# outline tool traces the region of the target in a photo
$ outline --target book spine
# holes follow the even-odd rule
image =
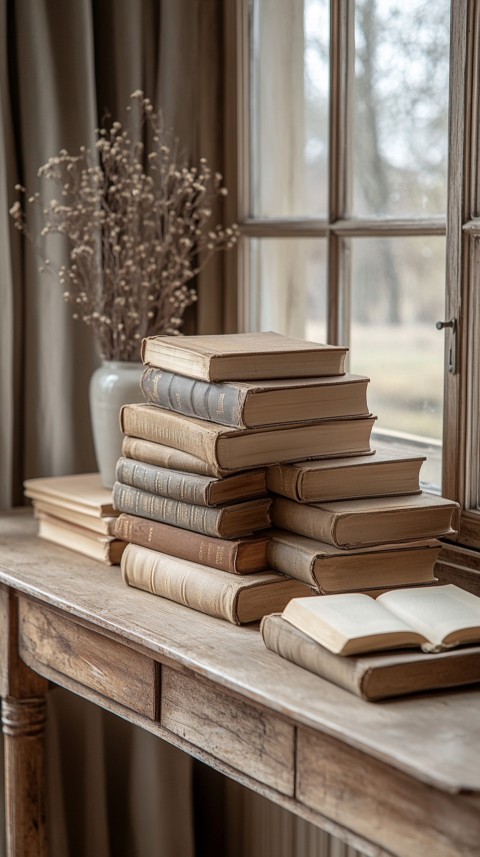
[[[199,476],[178,472],[148,464],[140,463],[132,459],[122,457],[117,461],[116,476],[117,481],[123,484],[138,488],[148,492],[184,502],[204,506],[211,505],[209,501],[211,479]]]
[[[165,554],[135,545],[129,544],[124,551],[121,562],[122,575],[128,585],[138,588],[215,617],[225,619],[238,625],[236,606],[238,589],[231,584],[227,575],[223,581],[212,578],[210,568],[205,574],[205,568]]]
[[[267,648],[289,661],[363,698],[367,698],[363,685],[362,669],[358,669],[354,660],[340,657],[332,653],[309,638],[289,623],[278,614],[270,614],[262,619],[260,629],[263,640]]]
[[[142,374],[141,387],[145,396],[151,403],[175,412],[229,426],[241,428],[245,425],[242,418],[242,412],[245,399],[245,392],[228,384],[215,384],[190,378],[152,367],[147,367]]]
[[[274,499],[271,509],[271,520],[276,527],[298,533],[307,537],[339,547],[335,537],[336,519],[334,514],[315,507],[297,503],[291,500],[278,497]]]
[[[281,465],[273,465],[267,468],[267,486],[269,490],[297,501],[301,501],[300,490],[300,472],[291,468],[286,468]]]
[[[269,543],[268,548],[268,557],[271,568],[277,571],[299,580],[310,586],[317,586],[317,582],[313,573],[313,562],[311,558],[298,548],[272,539]]]
[[[153,406],[139,406],[126,404],[122,407],[120,413],[121,428],[124,434],[145,439],[180,450],[208,462],[218,464],[216,453],[217,434],[210,432],[208,422],[203,426],[194,423],[182,424],[181,418],[170,412]]]
[[[211,463],[204,461],[185,452],[160,444],[134,437],[124,436],[122,444],[122,455],[135,460],[179,471],[215,477],[226,476],[227,472]]]
[[[237,573],[236,565],[238,550],[238,542],[217,538],[210,538],[194,532],[185,531],[179,539],[178,529],[165,524],[125,514],[121,514],[116,520],[115,527],[115,533],[119,539],[159,551],[178,558],[198,563],[230,573]]]
[[[116,482],[113,489],[113,500],[115,508],[119,511],[162,522],[173,526],[216,537],[220,536],[222,509],[203,507],[185,503],[150,493]]]

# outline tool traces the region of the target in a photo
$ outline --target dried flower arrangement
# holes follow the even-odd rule
[[[28,227],[26,211],[19,200],[9,209],[16,227],[31,240],[42,260],[41,270],[48,270],[57,276],[63,288],[63,298],[74,305],[74,316],[92,327],[102,358],[127,361],[138,360],[139,342],[144,336],[155,334],[179,334],[185,309],[197,299],[196,291],[188,284],[207,263],[215,252],[232,248],[238,239],[238,226],[209,226],[215,201],[227,193],[220,173],[213,173],[205,158],[201,158],[197,167],[188,165],[170,131],[165,131],[149,99],[139,90],[131,95],[127,111],[137,128],[145,126],[152,139],[151,152],[121,122],[113,122],[110,127],[97,129],[95,149],[82,148],[77,156],[63,150],[38,170],[38,177],[48,185],[56,187],[58,196],[45,205],[41,194],[28,195],[24,187],[16,187],[29,204],[39,209],[43,225],[40,236],[61,235],[68,241],[68,263],[56,268]]]

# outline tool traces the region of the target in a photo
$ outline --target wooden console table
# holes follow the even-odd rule
[[[0,683],[6,766],[7,857],[46,857],[44,734],[48,682],[54,682],[140,726],[374,857],[387,854],[402,857],[467,857],[480,854],[480,689],[471,689],[375,704],[367,703],[266,651],[256,627],[238,628],[126,586],[118,571],[38,539],[30,515],[17,513],[0,517]]]

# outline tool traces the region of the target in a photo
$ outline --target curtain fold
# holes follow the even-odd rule
[[[23,479],[95,470],[88,404],[88,381],[99,360],[88,328],[71,318],[71,307],[63,302],[60,284],[38,272],[38,261],[30,245],[13,229],[8,210],[16,198],[15,184],[37,191],[37,169],[63,148],[72,153],[94,142],[94,132],[107,110],[122,121],[130,93],[141,88],[150,98],[193,160],[205,154],[214,169],[222,170],[219,63],[221,20],[219,0],[57,0],[0,0],[0,399],[1,509],[23,503]],[[49,831],[52,857],[191,857],[195,852],[192,789],[192,760],[178,750],[59,688],[50,694],[48,727]],[[201,308],[188,317],[189,330],[221,330],[221,266],[212,263],[198,283]],[[4,854],[3,817],[0,823],[0,857]]]

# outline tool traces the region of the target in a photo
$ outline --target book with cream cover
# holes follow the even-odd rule
[[[367,397],[368,378],[351,374],[313,378],[252,381],[233,381],[221,383],[205,382],[149,366],[144,369],[141,381],[141,387],[145,397],[150,403],[178,413],[234,427],[247,428],[368,414]]]
[[[297,377],[310,377],[343,374],[345,358],[348,351],[345,347],[321,344],[288,337],[275,332],[182,336],[149,336],[142,341],[141,356],[144,363],[190,377],[208,381],[273,379]]]
[[[438,586],[403,588],[387,591],[375,599],[360,593],[348,593],[292,599],[283,611],[282,617],[311,638],[332,652],[343,656],[413,646],[426,652],[442,650],[469,643],[480,643],[480,598],[452,583]]]
[[[416,693],[480,683],[480,646],[470,646],[432,654],[410,649],[396,650],[343,657],[333,653],[291,624],[277,612],[263,617],[261,624],[261,632],[266,648],[298,666],[366,700],[375,701]]]
[[[39,537],[109,565],[118,565],[127,542],[117,538],[93,531],[42,512],[36,512],[39,526],[38,532]]]
[[[115,516],[116,512],[113,507],[111,490],[103,487],[98,473],[90,473],[56,477],[34,478],[24,481],[25,496],[35,500],[42,500],[96,517],[109,516]]]
[[[232,471],[260,467],[280,461],[294,460],[299,458],[364,454],[370,452],[370,439],[375,417],[369,416],[312,422],[254,429],[235,429],[175,413],[149,404],[127,404],[122,407],[120,414],[121,429],[125,435],[141,438],[181,450],[226,471]]]
[[[267,571],[246,576],[230,575],[220,570],[183,560],[132,544],[128,544],[123,554],[121,564],[123,578],[127,584],[215,617],[227,620],[235,624],[243,624],[257,621],[268,613],[282,610],[291,598],[307,594],[310,590],[298,581]]]

